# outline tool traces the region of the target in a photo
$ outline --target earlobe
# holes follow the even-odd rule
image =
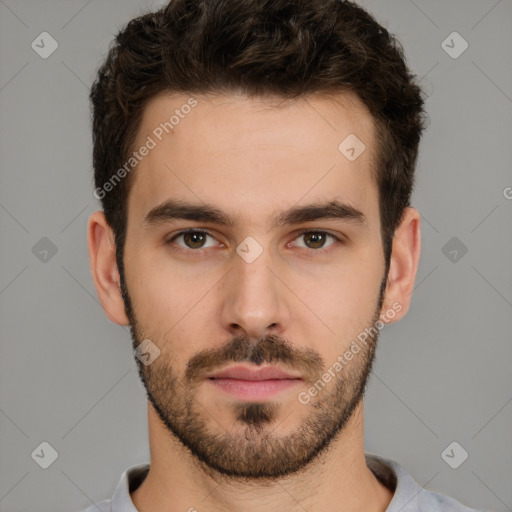
[[[108,224],[102,211],[97,211],[90,215],[88,223],[88,247],[91,270],[92,275],[99,299],[108,318],[113,322],[120,325],[129,325],[129,320],[126,315],[120,287],[113,231]]]
[[[409,309],[421,250],[421,233],[420,229],[421,219],[419,212],[411,207],[407,207],[404,211],[401,223],[396,230],[394,236],[388,278],[382,311],[383,315],[388,309],[394,309],[396,313],[390,323],[403,318]]]

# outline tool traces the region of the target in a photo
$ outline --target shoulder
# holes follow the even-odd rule
[[[395,492],[386,512],[428,512],[432,511],[441,512],[486,512],[484,511],[471,508],[448,496],[428,490],[419,485],[408,472],[407,470],[394,460],[386,458],[373,454],[366,453],[366,462],[368,467],[382,483]]]
[[[139,487],[146,477],[149,471],[150,465],[147,463],[132,466],[125,470],[121,476],[114,493],[111,499],[107,499],[93,505],[80,512],[137,512],[137,511],[131,499],[131,493]]]
[[[426,511],[453,512],[484,512],[486,511],[470,508],[455,499],[448,496],[429,491],[423,490],[418,494],[418,511]]]

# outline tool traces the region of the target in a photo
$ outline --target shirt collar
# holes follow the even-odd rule
[[[112,498],[112,511],[115,512],[121,511],[126,512],[138,512],[134,505],[129,492],[132,492],[140,486],[145,479],[149,471],[150,463],[134,465],[126,469],[122,475]]]
[[[365,453],[366,464],[369,468],[380,481],[394,493],[392,500],[388,506],[387,511],[401,510],[403,512],[418,510],[418,494],[423,490],[407,471],[395,461],[373,454]],[[150,464],[146,463],[132,466],[126,469],[122,475],[112,498],[112,512],[138,512],[133,503],[130,493],[135,491],[142,483],[149,472]]]

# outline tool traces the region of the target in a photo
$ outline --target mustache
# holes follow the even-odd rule
[[[185,380],[190,384],[198,382],[204,378],[205,374],[230,362],[242,362],[251,363],[258,366],[264,363],[279,363],[283,366],[300,372],[304,379],[314,382],[320,378],[325,367],[323,359],[315,350],[294,348],[289,341],[275,334],[271,334],[256,339],[245,336],[237,336],[221,347],[206,349],[198,353],[189,360],[185,374]]]

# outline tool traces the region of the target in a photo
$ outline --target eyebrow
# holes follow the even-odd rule
[[[178,219],[212,223],[228,227],[233,227],[238,217],[234,217],[209,204],[196,204],[181,200],[175,200],[169,199],[151,209],[145,217],[144,223],[149,226],[159,225]],[[320,220],[347,220],[362,226],[367,224],[367,219],[361,211],[354,207],[336,200],[325,202],[319,202],[302,206],[295,206],[288,210],[274,215],[272,219],[273,227],[285,226]]]

